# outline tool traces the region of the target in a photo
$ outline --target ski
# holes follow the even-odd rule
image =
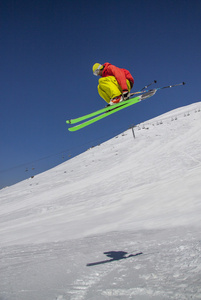
[[[96,111],[80,117],[74,119],[70,119],[65,122],[68,124],[73,124],[86,120],[86,119],[91,118],[95,116],[108,111],[109,110],[111,110],[111,106],[107,106],[107,107],[100,109]],[[158,81],[155,80],[149,84],[145,86],[140,90],[136,92],[130,93],[129,100],[133,99],[133,96],[139,94],[145,93],[148,92],[147,88]],[[112,104],[112,108],[115,108],[120,106],[124,104],[125,103],[120,102],[120,103],[113,105]]]
[[[115,108],[113,104],[112,109],[110,106],[110,110],[105,113],[102,114],[85,122],[75,126],[68,128],[68,130],[72,132],[81,129],[102,119],[118,111],[130,106],[143,100],[152,96],[156,93],[157,90],[155,89],[143,94],[136,97],[125,101],[126,102],[121,102],[121,105],[119,106],[115,106]]]
[[[91,118],[93,119],[91,119],[78,125],[68,128],[69,131],[76,131],[89,125],[116,112],[129,106],[141,101],[142,100],[152,96],[156,93],[156,91],[163,89],[170,88],[178,86],[185,85],[185,82],[184,82],[177,84],[161,87],[154,89],[147,90],[148,87],[152,84],[157,82],[155,79],[154,81],[146,86],[145,86],[140,90],[137,92],[131,93],[128,99],[117,104],[110,106],[106,107],[91,113],[74,119],[67,120],[66,123],[69,124],[73,124],[84,121],[85,120]],[[140,94],[137,97],[136,95]]]
[[[111,106],[108,106],[104,108],[98,110],[89,114],[85,115],[84,116],[73,119],[67,120],[66,123],[69,124],[73,124],[83,121],[87,119],[108,111],[109,110],[114,109],[125,104],[124,102],[120,102],[120,103],[115,104]]]

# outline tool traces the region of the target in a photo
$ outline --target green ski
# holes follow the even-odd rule
[[[156,91],[177,86],[185,85],[185,82],[184,82],[177,84],[161,87],[155,89],[149,90],[144,90],[152,84],[157,82],[156,81],[155,79],[154,82],[146,86],[139,91],[137,92],[131,93],[130,97],[132,97],[124,101],[114,105],[107,107],[83,116],[78,118],[72,119],[66,121],[67,124],[73,124],[84,121],[85,120],[91,118],[93,119],[91,119],[78,125],[69,128],[68,130],[71,131],[76,131],[89,125],[112,114],[120,110],[130,106],[134,104],[152,96],[156,93]],[[137,94],[141,94],[141,95],[134,97],[131,96],[133,96]]]
[[[85,127],[108,116],[116,112],[132,105],[136,103],[140,102],[140,101],[152,96],[156,93],[156,89],[151,91],[144,94],[120,103],[116,105],[111,106],[106,108],[106,109],[107,110],[103,109],[102,114],[85,122],[75,126],[68,128],[69,131],[76,131]]]
[[[111,110],[111,106],[110,106],[103,108],[89,114],[73,119],[67,120],[66,123],[69,124],[74,124],[85,120],[89,118],[91,118],[102,113],[104,113],[110,110]],[[118,103],[114,105],[112,105],[112,109],[113,109],[120,106],[124,105],[126,103],[121,102],[119,103]],[[134,92],[136,93],[132,93],[129,99],[124,102],[127,102],[131,100],[135,98],[131,96],[135,96],[133,95],[138,94],[138,92]],[[140,93],[142,93],[141,91]]]

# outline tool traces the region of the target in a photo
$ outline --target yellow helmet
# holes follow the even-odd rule
[[[99,74],[99,70],[103,69],[103,66],[99,63],[95,63],[92,68],[93,74],[97,76]]]

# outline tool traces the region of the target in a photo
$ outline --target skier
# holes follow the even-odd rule
[[[110,105],[112,105],[120,102],[129,98],[129,93],[132,88],[134,84],[134,80],[132,76],[129,71],[125,69],[119,68],[109,63],[104,63],[103,65],[99,63],[95,63],[92,68],[93,72],[94,75],[103,77],[99,79],[98,91],[100,96]]]

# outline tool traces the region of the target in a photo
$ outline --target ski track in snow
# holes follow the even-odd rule
[[[0,255],[0,300],[97,300],[114,299],[161,300],[176,299],[180,300],[201,299],[201,240],[200,236],[201,218],[201,187],[200,183],[201,173],[201,141],[200,137],[201,119],[201,102],[181,108],[135,126],[135,141],[130,130],[54,168],[35,177],[0,191],[0,238],[1,242]],[[115,255],[113,259],[105,253],[109,252]]]

